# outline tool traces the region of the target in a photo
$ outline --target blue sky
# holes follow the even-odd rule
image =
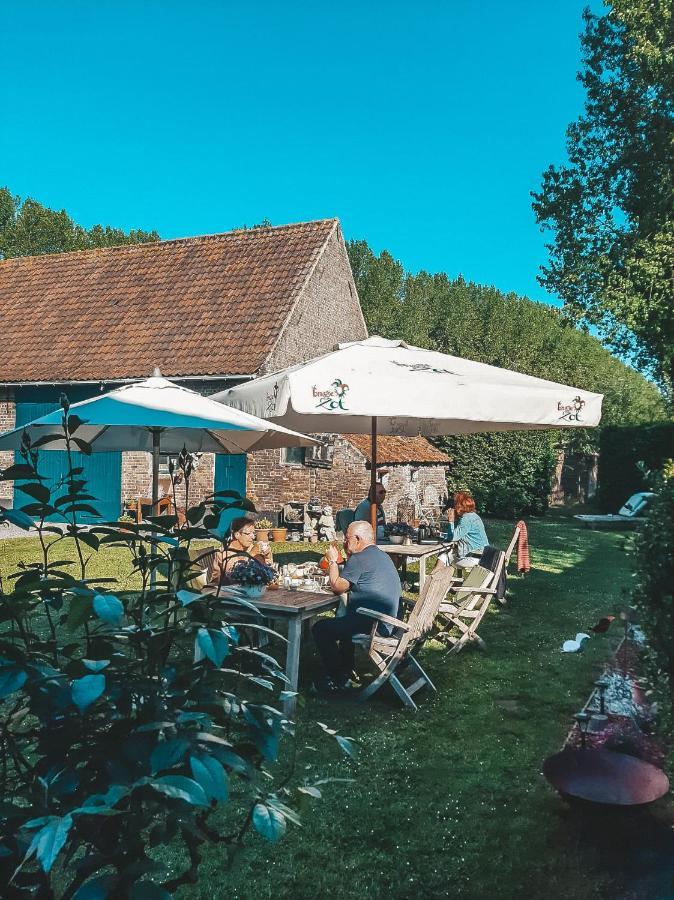
[[[0,123],[0,182],[19,194],[68,211],[80,223],[156,229],[166,238],[223,231],[267,218],[276,224],[338,215],[347,238],[365,238],[375,250],[388,249],[408,268],[448,272],[548,301],[552,300],[536,283],[537,268],[545,258],[543,240],[531,212],[529,192],[538,186],[543,168],[564,158],[564,128],[581,110],[583,95],[576,81],[583,0],[483,0],[478,4],[457,0],[302,2],[193,2],[105,0],[61,3],[8,0],[3,4],[3,108]]]

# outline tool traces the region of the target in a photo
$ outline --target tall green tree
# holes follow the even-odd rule
[[[647,424],[665,418],[668,410],[656,385],[611,354],[598,339],[571,326],[556,309],[459,278],[451,279],[445,274],[410,273],[386,251],[377,256],[364,240],[348,244],[348,252],[369,331],[424,347],[603,393],[603,425]],[[454,461],[449,480],[450,489],[471,488],[484,512],[506,516],[545,511],[558,444],[562,441],[571,452],[590,452],[596,450],[599,436],[596,430],[568,433],[540,432],[447,437],[441,442]]]
[[[583,114],[567,129],[567,164],[548,167],[533,205],[539,224],[551,234],[548,265],[543,269],[540,283],[563,298],[566,311],[573,321],[596,326],[614,349],[627,354],[671,391],[674,384],[674,185],[674,9],[671,0],[609,0],[607,13],[599,16],[586,11],[582,39],[582,69],[578,76],[587,93]]]
[[[127,233],[120,229],[99,224],[87,229],[75,223],[65,210],[55,211],[30,198],[23,200],[5,188],[0,188],[0,258],[5,258],[63,252],[147,242],[160,240],[157,231],[132,230]]]

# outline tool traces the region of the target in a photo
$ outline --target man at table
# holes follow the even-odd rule
[[[374,490],[374,496],[371,487],[367,497],[362,500],[355,509],[354,518],[355,521],[363,521],[371,523],[371,508],[373,497],[376,501],[377,507],[377,540],[380,541],[384,540],[385,534],[386,519],[383,504],[386,497],[386,490],[383,484],[377,483]]]
[[[330,546],[326,552],[329,563],[329,575],[330,587],[335,594],[348,593],[347,610],[345,616],[319,619],[313,627],[313,633],[325,671],[325,676],[314,683],[317,690],[328,693],[341,691],[350,686],[350,678],[354,665],[353,635],[370,632],[374,620],[355,611],[361,606],[397,618],[401,591],[398,573],[389,556],[376,546],[373,529],[369,523],[355,520],[347,529],[344,543],[348,558],[340,574],[337,562],[338,552],[336,547]],[[391,634],[391,627],[380,623],[378,628],[381,634]]]

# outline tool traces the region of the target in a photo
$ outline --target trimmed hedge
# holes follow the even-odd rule
[[[597,502],[604,511],[615,512],[630,495],[638,491],[649,490],[647,481],[637,464],[642,461],[646,468],[652,470],[661,470],[665,460],[674,456],[674,423],[663,423],[648,426],[644,425],[624,427],[606,427],[601,431],[598,481]]]
[[[448,477],[449,493],[466,489],[472,493],[480,514],[501,518],[517,518],[523,515],[543,515],[548,507],[551,481],[556,462],[556,454],[554,447],[558,440],[558,432],[529,432],[525,433],[500,433],[452,436],[445,437],[439,442],[453,460]]]

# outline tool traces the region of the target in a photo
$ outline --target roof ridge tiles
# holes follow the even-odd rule
[[[229,231],[202,235],[195,235],[162,240],[83,249],[60,252],[11,257],[4,259],[0,258],[0,265],[28,263],[38,260],[42,262],[46,259],[61,260],[65,257],[102,254],[107,253],[131,252],[149,249],[158,250],[171,248],[178,244],[188,245],[192,244],[221,241],[241,235],[252,236],[262,233],[296,229],[301,230],[310,226],[329,225],[331,229],[338,220],[337,216],[320,219],[277,225],[250,227],[243,227]]]

